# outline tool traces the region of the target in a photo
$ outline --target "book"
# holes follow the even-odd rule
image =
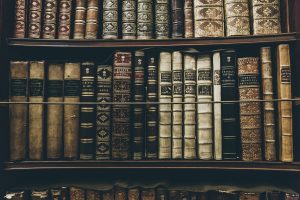
[[[70,192],[69,200],[85,200],[85,196],[86,194],[85,190],[81,188],[75,187],[74,188],[73,186],[69,188],[69,194]]]
[[[79,148],[78,142],[79,140],[79,133],[80,105],[74,104],[80,102],[80,96],[81,84],[80,79],[81,75],[80,70],[81,66],[79,62],[75,63],[71,62],[67,62],[64,66],[64,102],[75,103],[73,104],[64,104],[64,123],[63,121],[64,127],[64,158],[70,160],[78,158]]]
[[[169,199],[179,200],[180,198],[180,197],[179,194],[180,196],[179,191],[175,190],[169,190]]]
[[[208,191],[208,193],[209,199],[226,200],[238,200],[239,198],[239,194],[235,192],[230,191],[216,190],[214,191]]]
[[[156,200],[156,196],[155,189],[149,188],[144,188],[141,193],[141,200]]]
[[[29,160],[42,160],[44,151],[43,145],[44,141],[43,142],[44,132],[44,104],[29,104],[28,109],[28,142]],[[45,71],[45,61],[31,61],[29,64],[29,77],[28,90],[29,102],[33,102],[35,103],[44,101]]]
[[[224,32],[224,11],[223,0],[205,1],[194,0],[194,16],[195,30],[194,28],[195,33],[194,33],[196,38],[201,37],[222,37],[225,35]]]
[[[41,28],[42,12],[42,7],[43,5],[42,0],[30,0],[29,7],[29,17],[28,34],[28,38],[39,39],[41,35],[41,31],[42,27]]]
[[[49,196],[50,196],[49,193],[48,189],[41,189],[37,190],[31,190],[31,200],[48,200]]]
[[[114,194],[113,190],[105,190],[107,191],[102,191],[102,200],[114,200]]]
[[[7,191],[5,194],[4,199],[7,200],[27,200],[28,198],[25,191],[23,190],[19,190],[17,191]]]
[[[226,0],[224,1],[225,9],[226,34],[227,36],[246,35],[250,35],[250,16],[249,9],[248,0]]]
[[[132,187],[134,188],[129,188],[128,191],[128,200],[140,200],[141,197],[140,192],[140,188],[138,187]]]
[[[197,102],[201,102],[197,104],[197,127],[198,149],[198,153],[199,159],[210,160],[213,158],[213,110],[213,106],[211,102],[213,97],[212,91],[213,87],[212,82],[212,66],[211,55],[207,54],[199,55],[197,57]],[[200,103],[204,101],[206,103]]]
[[[153,12],[152,14],[153,5],[152,0],[137,0],[137,39],[152,39],[153,37]]]
[[[171,0],[172,16],[172,38],[183,38],[184,32],[184,12],[183,7],[184,5],[182,0]]]
[[[62,193],[61,188],[51,188],[49,191],[49,198],[52,200],[58,200],[62,199]]]
[[[184,0],[184,37],[187,38],[193,38],[194,36],[194,15],[193,4],[193,0]]]
[[[60,159],[62,155],[63,141],[63,104],[55,104],[59,102],[63,102],[63,89],[64,69],[64,65],[61,63],[48,63],[48,78],[46,84],[47,101],[54,104],[47,104],[47,122],[46,120],[47,126],[47,139],[46,137],[47,145],[47,159]]]
[[[257,161],[262,160],[262,144],[261,121],[261,107],[260,102],[254,100],[261,100],[260,91],[260,84],[259,80],[260,72],[258,66],[259,58],[255,57],[245,57],[241,58],[238,58],[238,69],[239,91],[239,96],[241,101],[249,101],[247,102],[240,102],[240,130],[241,134],[242,156],[242,161]]]
[[[279,135],[279,160],[285,162],[293,162],[293,127],[292,120],[293,122],[292,107],[292,101],[279,101],[278,104],[278,113]],[[292,99],[291,84],[291,71],[290,50],[288,44],[280,44],[277,48],[277,91],[278,99],[287,100]]]
[[[239,199],[240,200],[260,200],[260,193],[248,192],[240,192]]]
[[[60,188],[61,192],[61,199],[64,200],[68,200],[70,195],[69,188],[70,187],[66,187],[64,186]]]
[[[164,186],[160,186],[156,188],[156,199],[159,200],[167,200],[168,198],[168,192],[167,188],[163,187]]]
[[[299,200],[299,194],[297,193],[286,193],[283,195],[284,197],[283,196],[284,200]]]
[[[278,191],[269,191],[271,192],[266,192],[265,196],[267,200],[279,200],[283,198],[281,198],[282,194],[282,193]]]
[[[121,104],[114,104],[112,107],[112,159],[119,159],[123,160],[129,158],[130,149],[129,148],[130,138],[131,106],[125,103],[131,102],[131,95],[132,63],[132,56],[130,52],[117,52],[114,54],[113,69],[113,102]]]
[[[182,200],[187,200],[191,198],[190,195],[191,194],[187,191],[182,191],[184,190],[180,191],[179,192],[179,199]]]
[[[45,39],[55,39],[56,35],[56,21],[58,2],[57,0],[45,0],[44,4],[43,19],[42,38]]]
[[[86,191],[86,200],[99,200],[101,199],[100,194],[100,192],[96,190],[93,190],[89,189],[87,190]]]
[[[86,24],[86,20],[87,0],[76,0],[75,10],[74,25],[73,39],[83,39],[85,38]]]
[[[169,38],[170,32],[170,22],[169,11],[169,7],[170,5],[168,0],[156,0],[155,3],[155,38],[158,39],[165,39]]]
[[[118,37],[118,0],[103,0],[103,22],[102,35],[103,39],[117,39]]]
[[[15,9],[14,24],[13,37],[16,38],[25,38],[26,32],[26,26],[27,22],[26,17],[26,11],[27,7],[26,4],[26,0],[16,0],[15,3]]]
[[[86,23],[85,32],[85,39],[96,39],[98,35],[98,31],[99,7],[99,1],[97,0],[88,0],[87,3]]]
[[[136,23],[137,19],[137,9],[136,0],[122,0],[122,39],[136,39],[137,29],[137,25]]]
[[[117,186],[116,185],[113,189],[114,193],[114,200],[127,200],[127,192],[126,188]]]
[[[171,129],[172,121],[172,105],[170,104],[172,100],[172,56],[170,52],[160,52],[159,65],[159,74],[158,79],[159,89],[158,96],[160,104],[159,105],[159,159],[171,159],[172,149],[172,127]]]
[[[72,0],[60,0],[59,3],[58,23],[58,39],[70,39],[71,28],[70,26],[71,22],[72,8]]]

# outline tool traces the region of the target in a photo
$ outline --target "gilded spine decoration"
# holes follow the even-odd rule
[[[136,39],[137,29],[136,21],[137,15],[136,17],[137,12],[136,7],[136,0],[123,0],[122,3],[122,38],[125,39]]]
[[[169,6],[169,1],[167,0],[156,0],[155,5],[155,33],[156,39],[165,39],[169,38],[170,32],[170,27]]]
[[[42,27],[41,28],[42,10],[42,0],[30,0],[29,9],[29,20],[28,33],[28,37],[31,38],[35,39],[39,39],[41,35],[41,31]]]
[[[15,3],[15,12],[14,29],[14,37],[17,38],[24,38],[26,33],[26,0],[16,0]]]
[[[70,39],[70,26],[71,22],[72,6],[72,0],[60,0],[59,2],[59,6],[58,25],[58,39]]]
[[[46,0],[44,4],[43,23],[43,29],[42,38],[47,39],[55,39],[56,35],[56,25],[57,7],[57,0]]]
[[[118,0],[103,0],[103,27],[102,31],[103,31],[102,35],[103,39],[117,39],[118,37]]]
[[[138,7],[137,12],[137,38],[140,39],[152,39],[153,37],[153,12],[152,14],[153,5],[152,0],[137,0]]]

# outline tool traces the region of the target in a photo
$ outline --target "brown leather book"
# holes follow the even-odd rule
[[[194,36],[194,19],[193,4],[193,0],[184,0],[184,37],[187,38],[193,38]]]
[[[69,192],[70,192],[70,196],[69,200],[85,200],[85,194],[86,196],[85,192],[86,193],[84,189],[76,187],[70,187]]]
[[[128,200],[140,200],[141,197],[140,192],[140,188],[138,187],[132,187],[134,188],[129,188],[128,191]]]
[[[42,15],[42,7],[43,5],[42,0],[30,0],[29,9],[29,20],[28,33],[28,37],[31,38],[37,39],[40,38],[41,34],[41,29],[42,29],[41,25]]]
[[[114,200],[127,200],[127,189],[122,187],[116,186],[113,188],[114,194]]]
[[[70,26],[71,22],[72,4],[72,0],[60,0],[59,5],[58,25],[58,39],[70,39],[70,31],[71,33]]]
[[[112,190],[108,190],[106,191],[102,191],[102,200],[114,200],[114,191]]]
[[[155,189],[149,188],[145,189],[143,189],[141,193],[141,200],[155,200],[156,194]]]
[[[86,12],[87,0],[76,0],[75,15],[74,25],[74,29],[73,38],[76,39],[83,39],[85,38],[86,24]]]
[[[87,8],[86,21],[85,38],[86,39],[96,39],[98,35],[98,28],[99,10],[99,1],[97,0],[88,0],[87,3]]]
[[[260,193],[248,192],[240,192],[240,196],[239,200],[260,200]]]
[[[18,38],[24,38],[26,33],[26,11],[27,7],[26,4],[26,0],[16,0],[15,3],[15,13],[14,26],[14,30],[13,37]]]
[[[44,4],[43,23],[42,38],[45,39],[54,39],[56,36],[56,21],[58,2],[57,0],[45,0]]]

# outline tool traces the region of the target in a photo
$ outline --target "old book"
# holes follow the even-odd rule
[[[86,23],[85,32],[85,39],[96,39],[98,35],[98,27],[99,21],[98,23],[99,17],[99,1],[97,0],[88,0],[87,3]]]
[[[247,161],[255,161],[262,160],[262,150],[261,115],[261,111],[260,102],[254,100],[261,100],[260,91],[260,85],[259,78],[260,72],[258,66],[259,59],[256,57],[246,57],[242,58],[238,58],[238,69],[239,91],[239,96],[241,101],[249,101],[247,102],[240,102],[240,128],[241,134],[242,156],[242,160]]]
[[[197,104],[197,120],[198,118],[197,127],[198,149],[198,153],[199,159],[209,160],[213,158],[213,117],[213,106],[211,102],[212,100],[212,91],[213,87],[212,82],[212,66],[211,55],[207,54],[197,56],[197,102],[201,102]],[[204,101],[206,103],[200,103]]]
[[[73,186],[69,188],[70,197],[69,200],[85,200],[85,196],[86,194],[85,190],[81,188],[75,187],[73,187]]]
[[[169,199],[176,200],[180,200],[180,196],[179,191],[175,190],[169,190]]]
[[[172,38],[183,38],[184,34],[184,6],[183,0],[171,0],[172,16]]]
[[[44,123],[44,104],[30,104],[28,107],[28,119],[29,123],[28,130],[28,138],[29,160],[42,160],[44,151],[43,152]],[[45,69],[45,61],[31,61],[29,68],[29,81],[28,86],[29,102],[33,102],[35,103],[44,101]]]
[[[183,147],[184,145],[184,159],[196,159],[197,155],[196,150],[196,115],[197,109],[196,111],[197,105],[195,104],[196,100],[196,59],[194,55],[185,54],[184,57],[184,111],[183,126],[184,142]]]
[[[111,105],[105,104],[98,104],[96,110],[97,110],[96,119],[96,159],[98,160],[111,159]],[[97,103],[107,103],[112,102],[112,93],[111,95],[112,87],[112,65],[97,65]]]
[[[86,200],[101,200],[100,192],[96,190],[93,190],[89,189],[87,190],[86,191]]]
[[[72,0],[61,0],[59,1],[59,5],[58,24],[58,39],[70,39],[71,28],[70,26],[71,22],[72,8]]]
[[[25,38],[26,32],[26,27],[27,23],[26,16],[26,11],[27,7],[26,4],[26,0],[16,0],[15,3],[15,11],[14,24],[13,37],[18,38]]]
[[[222,200],[238,200],[239,198],[239,194],[235,192],[229,191],[218,190],[214,191],[209,191],[208,193],[209,199]]]
[[[158,39],[165,39],[169,38],[170,32],[170,26],[169,7],[169,1],[167,0],[156,0],[155,3],[155,38]]]
[[[222,37],[225,35],[224,32],[224,11],[223,0],[203,1],[205,0],[194,0],[194,19],[195,27],[194,29],[195,33],[194,33],[196,38],[199,37]]]
[[[140,192],[140,188],[138,187],[132,187],[134,188],[129,188],[128,191],[128,198],[126,199],[131,200],[140,200],[141,197]]]
[[[277,156],[276,155],[276,137],[275,128],[276,130],[275,123],[275,113],[274,102],[270,101],[268,102],[264,102],[263,105],[263,109],[264,137],[264,150],[265,160],[270,161],[275,161]],[[269,47],[262,47],[260,50],[260,58],[262,86],[262,90],[263,100],[273,100],[274,98],[273,85],[273,80],[271,52],[271,48]]]
[[[118,37],[118,0],[103,0],[103,30],[102,35],[103,39],[117,39]]]
[[[137,29],[136,21],[137,15],[137,7],[136,0],[122,0],[122,39],[136,39]]]
[[[102,191],[102,200],[114,200],[114,191],[112,190],[105,190],[107,191]]]
[[[96,130],[95,125],[95,118],[96,114],[95,110],[95,105],[91,104],[82,104],[80,108],[80,148],[79,146],[80,152],[80,159],[85,160],[89,160],[94,159],[95,151],[95,134]],[[95,102],[95,82],[96,68],[95,63],[91,62],[82,62],[81,65],[81,90],[80,101],[90,103]]]
[[[239,200],[260,200],[260,193],[248,192],[240,192],[240,195]]]
[[[278,110],[279,116],[278,120],[279,126],[279,157],[280,161],[287,162],[293,162],[293,126],[292,122],[293,118],[292,113],[292,101],[282,101],[278,103]],[[291,71],[290,50],[288,44],[282,44],[277,46],[277,91],[278,98],[283,100],[287,99],[288,100],[292,98],[291,85]]]
[[[79,148],[78,142],[79,140],[79,117],[80,105],[72,104],[65,104],[64,107],[64,158],[69,159],[74,159],[78,158]],[[80,91],[81,87],[80,78],[80,63],[74,63],[66,62],[64,68],[64,102],[76,103],[80,103]]]
[[[181,190],[183,191],[179,191],[179,199],[182,200],[189,200],[191,198],[190,195],[189,191]]]
[[[62,198],[62,193],[61,188],[51,188],[49,191],[49,196],[51,200],[61,200]]]
[[[127,200],[127,189],[123,187],[116,186],[113,188],[114,194],[114,200]]]
[[[48,200],[48,199],[50,195],[49,196],[49,191],[47,189],[44,189],[40,190],[32,190],[31,193],[31,200]]]
[[[172,149],[172,130],[171,126],[172,120],[172,107],[171,103],[172,99],[172,56],[170,52],[161,52],[159,62],[159,75],[158,79],[159,89],[158,96],[160,104],[159,105],[159,159],[171,159]]]
[[[63,141],[63,104],[47,104],[47,118],[46,122],[47,126],[47,139],[46,137],[47,145],[47,159],[60,159],[62,155]],[[63,102],[63,89],[64,69],[64,65],[60,63],[50,63],[48,66],[48,79],[46,84],[47,86],[46,90],[47,94],[47,101],[51,103]]]
[[[40,38],[41,34],[41,29],[42,29],[41,25],[42,13],[42,7],[43,5],[42,0],[30,0],[29,7],[29,18],[28,33],[28,37],[31,38],[36,39]]]
[[[156,200],[156,194],[155,189],[150,188],[146,188],[142,190],[141,195],[141,200]]]
[[[172,159],[182,159],[183,157],[183,143],[182,145],[183,137],[183,107],[182,103],[183,99],[183,72],[182,53],[178,51],[174,51],[172,54],[172,88],[173,86],[172,93],[172,102],[175,103],[179,103],[177,104],[173,104],[172,109],[172,131],[171,129],[172,135]]]
[[[193,4],[193,0],[184,0],[184,37],[187,38],[193,38],[194,36],[194,15]]]
[[[69,200],[70,194],[69,187],[66,187],[64,186],[60,188],[61,190],[61,200]]]
[[[267,200],[281,200],[282,198],[281,199],[282,193],[278,191],[272,191],[270,192],[266,192],[265,197]]]
[[[56,24],[57,18],[56,20],[57,13],[58,1],[56,0],[45,0],[44,4],[43,19],[42,38],[45,39],[55,39],[56,35]]]
[[[249,9],[248,0],[226,0],[224,1],[225,9],[225,14],[226,30],[226,34],[227,36],[246,35],[250,35],[250,20]]]
[[[86,24],[86,14],[87,4],[87,0],[76,0],[75,12],[73,36],[74,39],[83,39],[85,38]]]
[[[160,187],[156,188],[156,200],[168,200],[168,189],[162,186],[158,186]]]
[[[17,190],[19,191],[8,191],[5,193],[4,200],[27,200],[28,198],[25,191],[21,190]]]
[[[153,37],[153,12],[152,14],[153,5],[152,0],[137,0],[137,39],[152,39]]]
[[[299,194],[297,193],[286,193],[282,196],[284,196],[284,200],[299,200]]]
[[[252,2],[253,32],[254,35],[265,34],[277,34],[281,32],[280,10],[280,0],[269,0],[265,1],[259,0],[253,0]]]
[[[117,52],[114,54],[113,73],[113,102],[122,104],[114,104],[112,108],[112,159],[128,159],[129,157],[130,128],[131,116],[130,118],[131,107],[129,104],[125,104],[131,101],[131,94],[132,64],[132,56],[130,52]]]

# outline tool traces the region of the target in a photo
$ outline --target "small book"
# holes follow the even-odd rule
[[[89,200],[101,200],[100,192],[96,190],[93,190],[89,189],[87,190],[86,191],[86,198],[84,199]]]
[[[29,7],[29,18],[28,33],[28,37],[31,38],[35,39],[39,39],[41,35],[41,31],[42,27],[41,28],[42,13],[42,9],[43,5],[42,0],[30,0]]]
[[[117,200],[127,200],[127,189],[123,187],[116,186],[113,188],[114,194],[114,198],[112,199]]]
[[[86,24],[86,18],[87,0],[76,0],[75,13],[74,25],[74,29],[73,38],[76,39],[83,39],[85,38]]]
[[[50,196],[49,193],[48,189],[43,189],[39,190],[33,190],[32,189],[31,194],[30,197],[31,195],[31,200],[48,200],[49,196]]]
[[[153,37],[153,11],[152,13],[153,5],[152,0],[137,0],[137,39],[152,39]]]
[[[99,17],[99,0],[88,0],[87,3],[86,23],[85,32],[85,39],[96,39],[98,35],[98,29],[99,21],[98,23]]]
[[[239,199],[240,200],[260,200],[260,193],[248,192],[240,192]]]
[[[136,39],[137,33],[137,22],[136,24],[137,18],[137,7],[136,0],[122,0],[122,39]]]
[[[16,38],[25,38],[26,32],[26,27],[27,23],[26,16],[27,18],[26,11],[27,11],[26,0],[16,0],[15,3],[15,11],[14,24],[13,37]]]
[[[184,0],[184,37],[187,38],[194,38],[194,13],[193,4],[193,0]]]
[[[56,20],[57,13],[58,1],[56,0],[45,0],[43,10],[44,8],[43,15],[43,19],[42,38],[45,39],[55,39],[56,35],[56,24],[57,18]]]
[[[156,193],[155,189],[151,188],[144,188],[141,193],[141,200],[156,200]]]
[[[81,188],[75,187],[74,188],[73,186],[69,188],[70,200],[85,200],[85,196],[86,194],[85,190]]]
[[[59,5],[58,24],[58,39],[70,39],[71,28],[70,26],[71,22],[72,8],[72,0],[61,0],[59,1]]]
[[[170,32],[170,28],[169,5],[169,1],[167,0],[156,0],[155,3],[155,35],[156,39],[165,39],[169,38]]]
[[[183,5],[184,6],[183,0],[171,0],[172,16],[172,38],[183,38],[184,34],[184,9]]]
[[[102,35],[103,39],[117,39],[118,37],[118,0],[103,0],[103,30],[102,28],[103,32]]]
[[[5,193],[4,200],[26,200],[28,199],[27,195],[28,196],[25,191],[17,190],[19,191],[8,191]]]
[[[128,191],[128,200],[139,200],[141,199],[140,188],[138,187],[132,187],[134,188],[129,188]]]
[[[168,200],[168,189],[164,187],[160,186],[156,188],[156,200]]]

